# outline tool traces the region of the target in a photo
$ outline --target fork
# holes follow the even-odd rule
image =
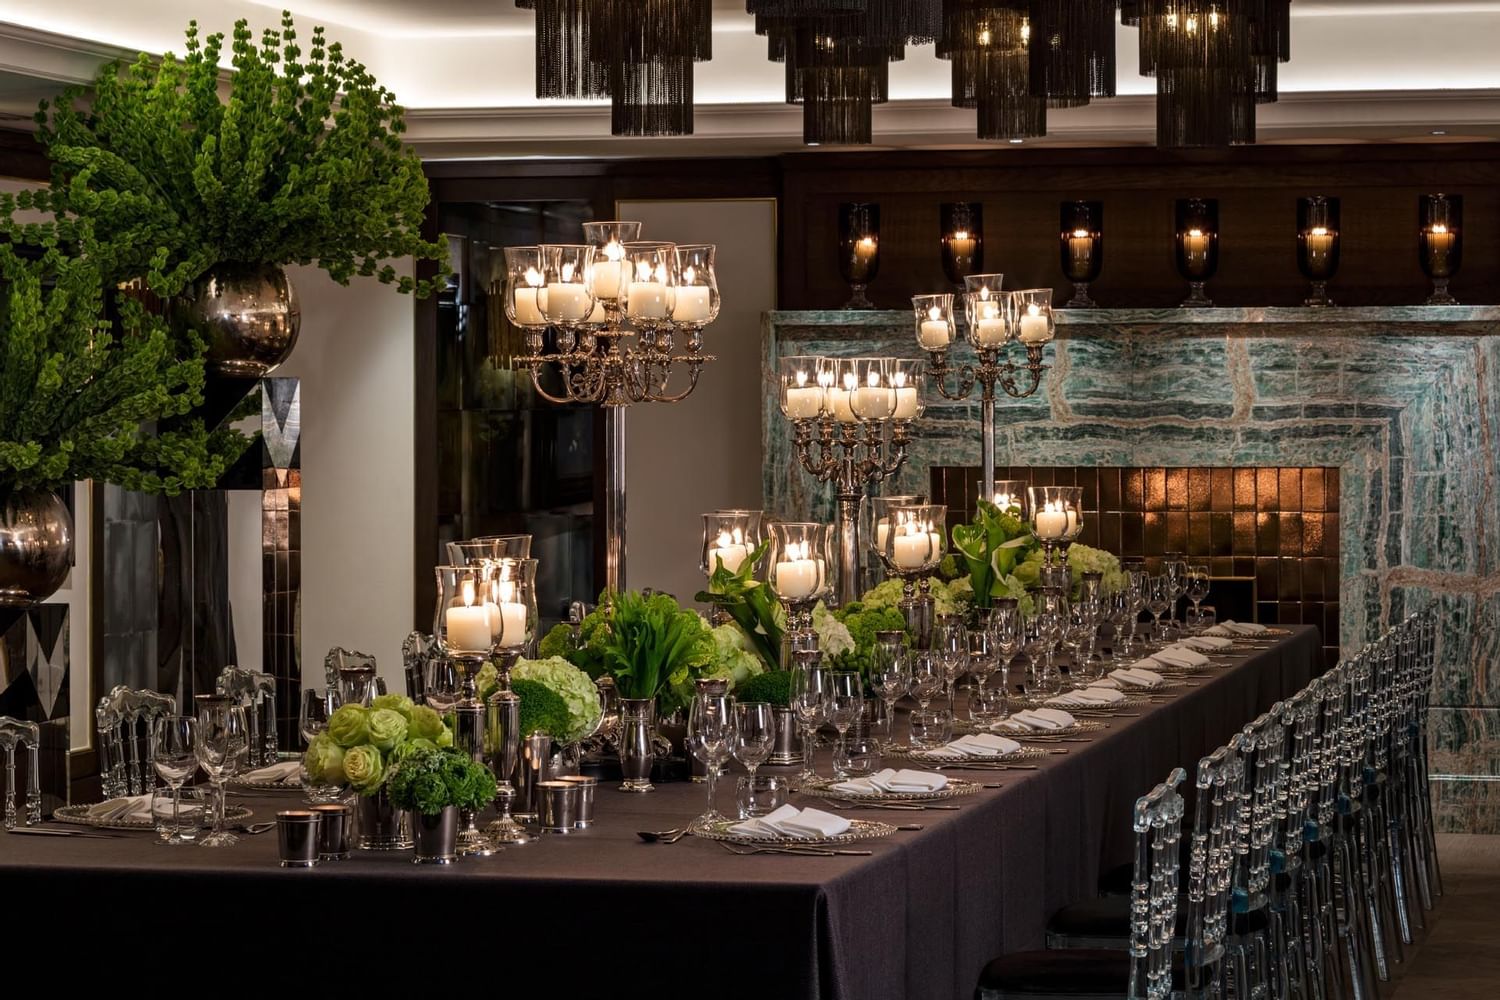
[[[775,846],[738,848],[727,842],[720,841],[721,846],[728,852],[737,856],[746,856],[764,854],[781,854],[797,856],[818,857],[849,856],[870,856],[874,852],[867,850],[859,850],[805,847],[785,847]]]

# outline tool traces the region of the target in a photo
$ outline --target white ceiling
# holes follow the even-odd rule
[[[437,157],[572,155],[680,155],[800,149],[800,111],[781,104],[782,66],[770,63],[740,0],[715,0],[714,60],[696,67],[697,135],[674,139],[612,139],[604,105],[541,103],[534,99],[532,13],[515,9],[512,0],[214,0],[7,0],[0,12],[0,114],[29,115],[38,96],[60,82],[87,79],[102,58],[128,51],[181,51],[183,26],[196,16],[205,31],[228,30],[239,16],[259,27],[275,25],[284,6],[297,14],[304,36],[320,22],[410,108],[410,137],[426,155]],[[1282,103],[1261,109],[1261,142],[1406,141],[1444,131],[1443,139],[1500,137],[1500,0],[1293,0],[1293,60],[1281,70]],[[914,47],[891,70],[892,103],[875,111],[876,145],[886,147],[974,147],[972,114],[947,107],[948,66],[927,47]],[[1050,115],[1049,144],[1151,143],[1151,81],[1136,74],[1134,29],[1119,28],[1120,98]]]

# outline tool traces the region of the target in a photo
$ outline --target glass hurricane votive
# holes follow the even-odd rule
[[[1011,334],[1011,298],[1009,293],[982,286],[978,290],[965,292],[964,305],[966,324],[966,338],[975,349],[983,351],[994,351],[1004,347]]]
[[[498,655],[504,655],[512,651],[522,651],[530,647],[537,637],[539,617],[536,587],[536,578],[539,561],[531,558],[504,557],[490,564],[491,574],[490,580],[492,600],[496,606],[492,626],[492,649]]]
[[[828,568],[833,562],[833,525],[814,522],[774,522],[769,527],[770,547],[767,566],[767,581],[786,609],[789,631],[812,636],[811,611],[816,602],[830,595],[832,591]]]
[[[483,661],[488,657],[494,641],[492,603],[488,598],[489,563],[478,565],[438,566],[434,569],[437,585],[437,601],[432,632],[443,652],[457,668],[461,681],[460,700],[478,705],[476,678]]]
[[[450,562],[455,565],[504,558],[529,558],[533,538],[532,534],[506,534],[500,535],[479,536],[468,540],[448,542],[446,548]]]
[[[608,309],[613,309],[621,293],[625,244],[640,240],[641,222],[609,220],[582,223],[584,240],[594,248],[594,257],[591,270],[592,287],[590,293]]]
[[[506,317],[513,325],[528,331],[541,331],[549,325],[544,313],[546,298],[545,267],[542,248],[538,246],[511,246],[503,249],[506,269],[503,306]]]
[[[895,393],[894,411],[891,418],[896,421],[910,421],[921,417],[925,409],[922,397],[926,369],[923,363],[915,360],[888,358],[889,382]]]
[[[983,203],[957,202],[939,204],[941,259],[944,272],[950,282],[961,289],[968,275],[983,271]]]
[[[856,419],[862,422],[889,420],[895,412],[896,392],[890,380],[890,358],[858,358],[852,360],[856,386],[850,391],[850,407]]]
[[[899,607],[908,623],[908,627],[921,635],[927,634],[926,618],[921,609],[930,599],[925,578],[935,571],[943,556],[946,525],[946,506],[929,504],[892,504],[887,508],[888,530],[878,554],[888,574],[902,578],[903,592]],[[916,591],[917,579],[923,579],[923,596],[919,603]]]
[[[823,410],[825,399],[825,388],[818,380],[820,369],[825,359],[815,356],[789,356],[778,359],[778,384],[780,408],[783,415],[791,421],[818,419]]]
[[[1055,317],[1052,305],[1053,290],[1049,288],[1038,288],[1009,292],[1016,338],[1022,345],[1028,347],[1045,344],[1055,336]]]
[[[1051,566],[1054,549],[1071,543],[1081,534],[1083,523],[1082,488],[1073,486],[1032,486],[1027,488],[1027,512],[1032,533],[1043,546],[1046,564]]]
[[[1028,483],[1023,480],[996,479],[992,481],[988,490],[981,486],[979,499],[991,503],[1003,512],[1008,512],[1018,517],[1022,517],[1024,513]]]
[[[720,566],[732,573],[738,572],[759,543],[759,531],[761,511],[739,510],[724,510],[702,514],[703,528],[703,541],[700,568],[710,579]]]
[[[1073,296],[1066,304],[1066,308],[1097,308],[1097,303],[1088,296],[1088,285],[1096,279],[1102,269],[1103,251],[1103,204],[1099,201],[1080,201],[1063,202],[1060,207],[1060,256],[1063,274],[1074,285]]]
[[[592,265],[593,249],[587,245],[568,245],[555,244],[540,246],[545,284],[545,293],[538,296],[541,313],[550,325],[572,325],[585,321],[593,311],[595,303],[591,290],[590,270]]]
[[[821,358],[817,383],[824,390],[823,414],[842,424],[856,423],[856,418],[851,407],[852,392],[859,386],[859,378],[854,366],[855,359],[843,358]]]
[[[719,313],[720,301],[714,262],[716,246],[707,244],[678,244],[676,248],[678,267],[678,282],[675,301],[671,316],[673,323],[686,328],[700,328],[713,322]]]
[[[1433,281],[1433,291],[1426,301],[1427,305],[1457,305],[1457,301],[1448,291],[1449,280],[1460,270],[1463,249],[1462,232],[1463,199],[1461,195],[1422,195],[1419,200],[1419,256],[1423,272]]]
[[[838,207],[839,243],[839,268],[841,276],[851,289],[851,298],[842,308],[864,310],[876,308],[865,295],[865,289],[876,277],[879,268],[880,206],[874,203],[842,203]]]
[[[867,532],[869,550],[883,563],[890,527],[890,512],[893,507],[907,507],[925,504],[928,497],[918,494],[912,495],[892,495],[869,498],[870,521]]]
[[[1297,262],[1299,271],[1311,284],[1310,292],[1302,305],[1310,307],[1328,307],[1333,305],[1327,293],[1327,284],[1336,274],[1340,258],[1340,201],[1337,197],[1312,196],[1297,199]]]
[[[649,328],[662,326],[670,321],[676,301],[676,293],[679,277],[676,244],[664,242],[639,241],[625,244],[620,287],[620,304],[627,318],[633,325]]]
[[[924,350],[935,354],[947,351],[955,337],[955,323],[953,313],[953,295],[949,293],[916,295],[912,297],[915,329],[918,344]]]
[[[1219,248],[1219,218],[1217,199],[1190,198],[1177,200],[1175,204],[1175,246],[1174,257],[1178,273],[1190,284],[1190,296],[1180,304],[1183,308],[1210,307],[1214,304],[1205,294],[1205,285],[1217,272]]]

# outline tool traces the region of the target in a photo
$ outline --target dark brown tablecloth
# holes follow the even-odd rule
[[[64,926],[112,942],[111,954],[170,956],[192,941],[218,956],[229,937],[256,944],[258,985],[335,974],[344,988],[425,965],[436,977],[548,988],[548,996],[835,998],[842,1000],[965,1000],[985,962],[1004,951],[1041,946],[1045,920],[1056,908],[1091,895],[1101,867],[1129,860],[1131,803],[1178,764],[1189,768],[1260,711],[1304,685],[1322,666],[1318,632],[1300,627],[1293,635],[1129,718],[1116,718],[1099,738],[1043,760],[1038,771],[985,772],[980,779],[1004,786],[963,801],[962,810],[860,814],[925,828],[869,843],[871,858],[732,857],[715,844],[692,838],[670,846],[642,844],[634,832],[682,826],[703,809],[704,788],[684,782],[638,797],[600,786],[597,828],[444,868],[414,866],[405,854],[367,854],[307,871],[277,868],[274,831],[226,849],[159,847],[145,834],[109,840],[8,836],[0,840],[0,884],[17,915],[6,935],[12,949],[56,939]],[[298,798],[291,793],[281,799],[235,799],[265,818]],[[150,950],[125,947],[132,936]],[[722,783],[721,809],[731,801]]]

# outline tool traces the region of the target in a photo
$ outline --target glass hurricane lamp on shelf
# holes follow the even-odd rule
[[[815,638],[811,622],[813,605],[832,593],[828,569],[833,560],[832,542],[833,526],[814,522],[777,522],[769,526],[771,543],[767,566],[767,580],[787,611],[787,634]]]
[[[1302,305],[1316,308],[1333,306],[1327,292],[1327,284],[1337,273],[1340,257],[1340,200],[1335,197],[1312,196],[1299,199],[1297,205],[1297,260],[1299,271],[1311,284],[1310,292]]]
[[[881,560],[890,575],[901,578],[903,582],[903,595],[899,606],[913,634],[926,635],[931,621],[930,608],[932,602],[929,579],[941,561],[945,549],[946,509],[944,505],[922,504],[892,504],[887,508],[888,528],[884,545],[878,550]],[[918,596],[918,581],[922,590]]]
[[[1205,285],[1217,272],[1219,251],[1219,224],[1217,199],[1178,199],[1175,206],[1175,245],[1174,258],[1178,272],[1190,284],[1190,296],[1180,304],[1185,308],[1211,307],[1213,303],[1205,293]]]
[[[1433,291],[1426,301],[1426,305],[1457,305],[1458,301],[1448,291],[1449,282],[1461,269],[1463,245],[1463,197],[1458,195],[1422,195],[1419,201],[1419,255],[1423,272],[1433,281]]]
[[[983,229],[983,208],[981,203],[940,203],[939,210],[941,261],[944,272],[950,282],[959,289],[963,288],[967,276],[982,271],[984,258]]]
[[[839,238],[839,265],[841,277],[850,286],[852,294],[844,309],[867,310],[876,308],[864,292],[879,272],[880,209],[877,203],[842,203],[838,210]]]
[[[1099,201],[1071,201],[1062,203],[1060,213],[1060,255],[1063,274],[1074,285],[1073,296],[1066,304],[1066,308],[1097,308],[1097,303],[1088,296],[1088,285],[1097,279],[1102,268],[1103,256],[1103,204]]]
[[[1082,488],[1070,486],[1032,486],[1027,489],[1028,516],[1032,533],[1044,549],[1044,565],[1052,566],[1054,550],[1072,545],[1083,529]]]
[[[1023,480],[1007,480],[997,479],[992,480],[988,489],[981,484],[979,499],[992,503],[1002,511],[1010,513],[1017,517],[1022,517],[1024,512],[1028,483]]]

